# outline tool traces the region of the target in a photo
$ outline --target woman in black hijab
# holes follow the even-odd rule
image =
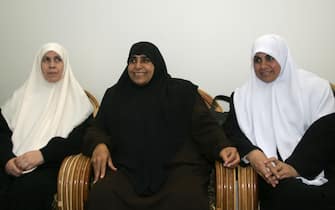
[[[168,73],[163,57],[156,46],[148,42],[140,42],[133,45],[130,50],[126,68],[118,82],[106,91],[100,108],[95,121],[87,133],[83,153],[92,157],[92,163],[95,175],[94,180],[95,184],[92,189],[88,199],[87,208],[96,210],[113,209],[121,210],[126,209],[160,210],[167,209],[188,209],[201,210],[208,209],[207,188],[209,177],[209,169],[215,159],[222,159],[227,167],[235,167],[239,162],[239,155],[211,115],[197,91],[197,86],[186,80],[172,78]]]

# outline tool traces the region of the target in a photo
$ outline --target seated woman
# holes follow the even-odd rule
[[[255,41],[252,51],[252,71],[250,80],[234,92],[231,113],[225,126],[228,136],[239,144],[239,151],[244,160],[249,163],[263,179],[260,179],[260,191],[261,209],[335,209],[334,204],[335,159],[332,153],[335,149],[335,134],[334,130],[335,122],[335,102],[329,82],[309,72],[297,68],[283,39],[277,35],[263,35]]]
[[[103,210],[112,209],[123,210],[128,209],[163,210],[167,209],[184,210],[203,210],[209,208],[207,190],[211,165],[215,159],[223,159],[225,166],[234,168],[239,162],[239,155],[208,110],[197,90],[197,86],[186,80],[172,78],[168,73],[163,57],[156,46],[148,42],[140,42],[133,45],[130,50],[127,62],[127,66],[118,82],[106,91],[94,124],[88,130],[84,153],[92,157],[92,161],[95,177],[95,182],[88,197],[87,210]]]
[[[66,50],[57,43],[48,43],[43,46],[36,55],[30,75],[28,79],[1,108],[0,123],[0,196],[1,210],[42,210],[51,209],[53,197],[57,189],[57,176],[60,165],[65,156],[80,152],[84,130],[93,110],[92,106],[83,89],[73,75]]]

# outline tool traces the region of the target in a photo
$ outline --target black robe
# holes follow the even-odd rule
[[[109,170],[104,178],[96,183],[92,187],[87,205],[87,209],[93,209],[100,210],[115,209],[119,210],[130,209],[156,210],[181,209],[204,210],[209,208],[208,201],[208,186],[210,170],[214,163],[214,160],[219,160],[219,151],[224,147],[233,145],[226,137],[222,129],[211,115],[200,95],[196,95],[196,99],[192,114],[191,127],[189,137],[179,146],[178,150],[168,162],[166,165],[167,171],[165,180],[161,185],[157,192],[150,195],[139,195],[132,184],[127,172],[120,167],[116,173]],[[101,136],[101,132],[97,132],[93,126],[88,129],[90,135],[97,137],[91,139],[90,143],[84,144],[84,153],[90,157],[92,150],[92,145],[96,145],[100,143],[105,143],[108,145],[112,145],[109,139]],[[112,159],[116,161],[111,152]]]
[[[13,144],[11,140],[12,132],[9,128],[7,123],[2,114],[0,114],[0,203],[2,210],[42,210],[51,209],[52,205],[53,197],[57,190],[57,181],[58,171],[62,161],[66,156],[78,153],[81,151],[84,131],[92,117],[93,116],[88,117],[85,121],[72,130],[67,139],[60,137],[54,137],[49,141],[47,145],[40,149],[44,159],[44,163],[31,172],[17,177],[9,176],[5,171],[5,166],[9,159],[16,157],[15,156],[12,151]]]

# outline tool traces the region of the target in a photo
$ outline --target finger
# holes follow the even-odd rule
[[[289,169],[287,168],[281,167],[280,169],[279,167],[278,175],[278,179],[282,179],[291,177],[290,172],[289,174]]]
[[[36,167],[36,165],[34,164],[29,164],[24,168],[25,172],[27,170],[29,170]]]
[[[227,165],[233,161],[234,161],[236,154],[239,154],[235,151],[233,151],[235,150],[231,148],[227,148],[223,150],[222,150],[221,154],[220,152],[221,157],[225,163],[225,165]]]
[[[228,167],[232,168],[236,167],[239,163],[240,161],[239,157],[235,158],[228,166]]]
[[[277,179],[276,174],[272,173],[274,172],[273,169],[266,167],[266,172],[264,176],[267,178],[265,179],[268,179],[272,186],[276,186],[274,185],[278,184],[278,180]]]
[[[240,162],[240,158],[239,153],[236,152],[234,159],[231,165],[232,167],[236,167]]]
[[[279,183],[275,176],[271,176],[266,178],[266,182],[272,186],[273,187],[277,187],[275,186]]]
[[[99,177],[100,179],[104,178],[106,171],[107,162],[107,158],[104,157],[100,159],[100,177]]]
[[[224,166],[226,163],[228,158],[227,157],[226,153],[224,152],[223,151],[220,155],[223,162],[224,162]]]
[[[264,161],[264,162],[267,167],[271,172],[271,173],[277,177],[278,180],[280,178],[280,174],[279,173],[281,169],[282,171],[282,162],[278,160],[275,158],[269,158],[268,160]]]
[[[278,179],[280,178],[279,171],[279,167],[277,165],[273,164],[273,163],[272,161],[269,167],[270,170],[273,175],[276,176],[277,180]]]
[[[238,153],[236,152],[234,153],[232,153],[230,160],[228,162],[227,167],[231,167],[231,168],[236,166],[238,165],[240,161],[240,157]]]
[[[17,177],[21,176],[23,171],[14,164],[13,165],[11,172],[13,175]]]
[[[234,157],[228,157],[230,158],[226,158],[224,162],[224,166],[227,167],[232,167],[234,165],[235,159]]]
[[[16,168],[21,171],[24,171],[25,169],[25,164],[23,159],[21,158],[17,158],[14,160],[14,164],[15,168]]]
[[[94,172],[94,178],[93,183],[95,183],[99,180],[100,172],[100,168],[99,164],[101,164],[95,159],[97,158],[92,158],[92,164]]]
[[[273,157],[266,159],[264,162],[265,165],[268,165],[266,166],[270,168],[274,167],[280,163],[280,162],[277,158]]]
[[[224,162],[224,166],[228,166],[233,160],[233,158],[231,154],[232,153],[226,152],[224,154],[223,152],[223,157],[222,158]]]
[[[277,158],[275,157],[271,157],[267,158],[268,159],[264,162],[268,162],[277,161]]]
[[[114,165],[111,158],[108,159],[108,163],[109,169],[110,167],[113,171],[117,171],[117,169]]]
[[[275,179],[274,180],[272,175],[268,176],[269,175],[265,176],[262,171],[257,171],[256,169],[256,171],[263,179],[267,183],[273,187],[275,187],[277,182]]]

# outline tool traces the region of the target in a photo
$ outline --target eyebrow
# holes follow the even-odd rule
[[[45,55],[41,58],[61,58],[61,56],[59,55],[51,56]]]
[[[148,58],[148,56],[144,54],[138,55],[135,54],[135,55],[130,56],[133,58]]]

